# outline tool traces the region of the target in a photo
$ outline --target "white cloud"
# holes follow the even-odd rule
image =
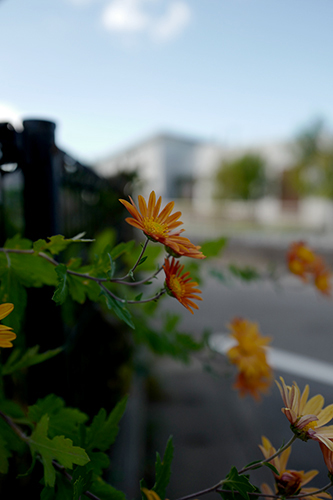
[[[151,38],[158,41],[165,41],[176,37],[186,28],[191,18],[191,11],[187,3],[183,0],[174,0],[170,2],[163,13],[157,13],[149,7],[159,7],[163,0],[112,0],[106,7],[102,15],[102,23],[104,27],[110,31],[120,34],[128,34],[139,33],[146,34]]]
[[[156,21],[152,28],[152,34],[156,39],[161,40],[166,40],[171,39],[177,36],[182,32],[189,23],[191,17],[191,13],[190,9],[188,5],[182,1],[175,1],[170,4],[168,9],[164,16]]]
[[[147,14],[143,10],[143,0],[113,0],[105,9],[102,18],[103,25],[111,31],[122,32],[138,32],[143,31],[148,27],[150,20]]]

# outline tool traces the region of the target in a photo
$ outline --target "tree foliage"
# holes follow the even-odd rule
[[[266,178],[265,172],[266,164],[264,159],[257,154],[249,153],[233,160],[223,161],[219,167],[216,174],[216,189],[215,198],[229,199],[252,200],[261,197],[264,193]]]

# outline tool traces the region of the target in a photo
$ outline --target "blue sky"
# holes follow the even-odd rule
[[[324,118],[330,128],[333,124],[333,0],[0,0],[0,118],[45,118],[57,122],[57,144],[84,162],[92,162],[159,131],[167,131],[228,144],[243,144],[291,138],[300,129],[318,117]]]

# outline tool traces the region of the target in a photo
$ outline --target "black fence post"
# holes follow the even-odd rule
[[[24,177],[24,201],[25,223],[25,236],[34,241],[40,238],[44,238],[56,234],[59,230],[59,169],[58,150],[55,145],[55,123],[43,120],[32,120],[23,120],[23,154],[20,164]]]
[[[24,236],[33,241],[59,234],[59,212],[60,184],[60,153],[55,144],[55,124],[49,120],[23,120],[22,147],[19,164],[24,176],[24,188],[23,195],[25,226]],[[50,287],[28,289],[28,297],[25,322],[25,328],[27,347],[39,345],[42,352],[55,348],[64,344],[64,326],[62,321],[60,308],[51,300],[54,289]],[[54,392],[61,396],[66,397],[67,378],[66,373],[66,357],[64,353],[50,360],[42,366],[31,367],[28,374],[28,401],[31,403],[50,392]]]

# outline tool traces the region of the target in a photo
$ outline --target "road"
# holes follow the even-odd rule
[[[258,403],[249,398],[240,399],[232,387],[234,373],[226,366],[225,357],[221,353],[213,362],[214,374],[208,373],[199,360],[186,367],[167,360],[156,362],[155,371],[159,385],[159,396],[149,402],[148,411],[149,448],[162,454],[169,435],[173,435],[175,450],[172,478],[167,493],[168,498],[175,499],[211,486],[223,478],[234,464],[238,469],[251,461],[262,458],[258,446],[262,435],[267,436],[276,448],[291,437],[288,421],[281,411],[282,401],[277,386],[273,386],[269,395]],[[227,323],[237,315],[257,322],[262,334],[272,337],[272,347],[279,350],[280,358],[275,369],[276,378],[282,375],[289,384],[295,379],[302,389],[307,382],[310,386],[310,396],[321,392],[325,398],[325,405],[333,402],[333,309],[332,299],[322,296],[309,286],[304,286],[291,276],[283,276],[278,288],[270,281],[247,284],[235,281],[226,286],[209,276],[203,287],[203,302],[193,316],[177,302],[170,299],[166,307],[182,315],[181,327],[194,335],[200,335],[207,327],[218,336],[228,332]],[[294,445],[288,467],[299,470],[317,469],[321,473],[310,484],[320,487],[327,483],[327,474],[318,444],[314,442],[305,443],[298,440]],[[254,472],[251,476],[258,486],[263,481],[271,482],[271,472],[265,469]],[[321,380],[316,378],[318,367],[315,362],[325,362],[327,370]],[[282,255],[274,255],[280,266]],[[223,262],[216,262],[215,267],[223,266]],[[210,265],[206,264],[208,277]],[[228,254],[227,258],[239,256]],[[300,367],[297,372],[296,360]],[[151,462],[155,458],[150,454]]]

